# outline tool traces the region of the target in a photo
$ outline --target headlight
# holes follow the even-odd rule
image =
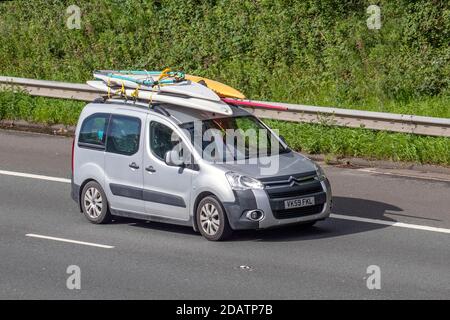
[[[227,172],[225,175],[233,190],[239,190],[258,189],[262,189],[265,187],[264,186],[259,180],[246,176],[233,172]]]
[[[319,181],[324,181],[326,179],[326,175],[325,175],[324,171],[319,165],[315,164],[317,176]]]

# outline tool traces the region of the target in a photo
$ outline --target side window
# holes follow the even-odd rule
[[[108,132],[108,136],[106,150],[108,152],[126,155],[130,156],[134,154],[138,151],[139,147],[141,124],[141,120],[137,118],[127,116],[123,116],[113,115],[111,118],[109,127]]]
[[[106,137],[106,131],[108,123],[109,118],[109,114],[93,114],[85,119],[81,126],[78,143],[83,144],[103,147],[105,145]]]
[[[164,159],[165,153],[171,150],[179,143],[180,139],[176,133],[172,136],[174,132],[171,128],[158,122],[151,121],[150,126],[150,147],[153,154],[157,157],[162,160]]]

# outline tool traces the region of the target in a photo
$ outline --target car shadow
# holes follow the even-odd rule
[[[317,222],[314,226],[305,228],[301,225],[286,226],[262,230],[254,230],[236,231],[229,241],[266,241],[270,242],[285,241],[297,241],[336,237],[370,231],[387,227],[386,225],[341,219],[332,218]],[[393,222],[396,221],[384,215],[387,212],[399,212],[403,211],[401,208],[387,203],[359,198],[343,197],[333,197],[333,202],[332,213],[338,215],[353,217],[375,219]],[[161,231],[195,236],[200,234],[195,232],[192,228],[183,226],[118,217],[114,222],[116,224],[126,224],[130,226]]]
[[[301,225],[296,225],[270,229],[264,230],[257,230],[241,231],[234,234],[232,240],[237,241],[268,241],[272,242],[281,241],[293,241],[308,240],[335,237],[370,231],[387,227],[387,225],[348,220],[331,217],[325,220],[317,222],[313,227],[305,227]],[[397,221],[385,216],[385,212],[399,212],[404,211],[400,208],[390,204],[378,201],[357,198],[343,197],[333,197],[332,214],[353,217],[382,220],[392,222]]]
[[[148,221],[130,218],[120,217],[115,217],[113,221],[114,224],[125,224],[132,227],[142,228],[174,233],[189,235],[193,235],[195,236],[200,234],[194,231],[192,227],[172,224],[153,221]]]

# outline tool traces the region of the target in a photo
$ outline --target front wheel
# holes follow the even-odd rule
[[[225,212],[220,202],[216,197],[212,196],[207,196],[201,200],[197,208],[196,217],[197,225],[199,230],[203,237],[211,241],[219,241],[227,239],[232,234],[232,230],[230,226]]]

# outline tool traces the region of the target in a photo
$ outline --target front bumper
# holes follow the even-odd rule
[[[332,198],[331,187],[327,178],[321,182],[323,192],[315,195],[323,204],[323,208],[320,212],[312,214],[306,214],[290,218],[277,218],[272,209],[273,205],[271,205],[269,197],[265,190],[255,190],[235,191],[235,202],[224,203],[224,207],[231,227],[234,230],[257,229],[263,229],[286,225],[297,224],[326,219],[331,213]],[[245,211],[256,209],[264,211],[264,218],[259,221],[253,221],[246,218]],[[311,195],[305,195],[306,198]]]

